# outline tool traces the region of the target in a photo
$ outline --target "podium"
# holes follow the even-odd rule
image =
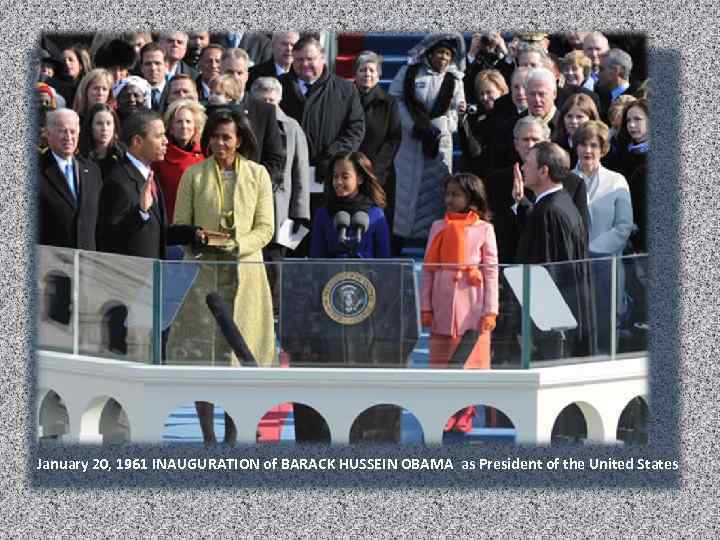
[[[405,259],[314,259],[310,260],[295,260],[282,265],[280,279],[280,313],[278,333],[283,350],[291,355],[291,365],[306,366],[400,367],[405,365],[420,335],[418,290],[414,270],[414,261]]]

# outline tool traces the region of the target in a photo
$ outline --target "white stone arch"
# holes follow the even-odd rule
[[[620,436],[621,434],[621,427],[620,423],[626,411],[632,404],[635,399],[640,399],[640,405],[647,413],[646,422],[649,418],[649,403],[647,395],[641,394],[636,394],[625,401],[615,421],[616,437],[619,441],[622,440]],[[631,421],[640,419],[634,418],[627,418]],[[635,440],[632,442],[647,442],[645,441]]]
[[[150,433],[164,433],[165,424],[172,412],[182,407],[195,407],[195,402],[205,402],[213,404],[215,409],[219,408],[229,415],[235,425],[239,443],[253,443],[255,439],[255,428],[257,424],[251,426],[250,419],[255,416],[254,410],[249,410],[226,390],[220,390],[211,392],[205,391],[195,391],[195,389],[187,389],[181,397],[175,396],[157,405],[160,412],[156,417],[158,425],[156,429],[149,425],[144,428]],[[215,433],[217,440],[222,442],[224,433]],[[231,391],[236,393],[238,390]]]
[[[131,438],[131,427],[127,411],[119,400],[111,396],[103,395],[92,398],[84,408],[83,406],[80,422],[79,438],[81,443],[92,443],[129,442]]]
[[[550,428],[552,430],[560,415],[567,407],[574,404],[579,408],[585,420],[587,428],[586,441],[603,442],[608,441],[608,423],[599,410],[592,404],[584,400],[574,400],[565,402],[560,407],[553,411],[553,415],[548,415],[553,419]],[[612,436],[614,439],[614,432]]]
[[[59,393],[53,389],[43,388],[38,393],[38,403],[36,420],[38,429],[37,435],[39,439],[61,439],[70,433],[70,420],[67,406]]]

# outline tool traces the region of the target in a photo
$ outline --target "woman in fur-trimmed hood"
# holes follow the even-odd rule
[[[444,215],[444,192],[443,179],[452,171],[452,133],[457,130],[459,112],[464,111],[465,101],[462,81],[466,54],[463,36],[458,33],[436,33],[428,36],[409,51],[409,64],[399,71],[392,83],[389,92],[398,99],[403,133],[402,142],[395,160],[397,191],[395,210],[394,233],[400,237],[411,239],[426,239],[432,222]]]

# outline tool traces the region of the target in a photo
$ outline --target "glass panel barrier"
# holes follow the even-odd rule
[[[37,251],[37,308],[38,347],[42,349],[71,353],[73,352],[73,298],[77,284],[75,282],[74,265],[75,249],[39,245]]]
[[[531,307],[529,312],[531,329],[532,349],[530,367],[548,367],[552,365],[583,362],[603,356],[605,360],[610,356],[611,322],[610,295],[612,259],[591,259],[587,260],[529,266]]]
[[[621,300],[619,304],[618,329],[618,338],[617,355],[647,351],[649,326],[648,321],[648,292],[649,280],[648,255],[632,255],[621,258],[618,263],[618,268],[622,273],[624,287],[620,291],[618,295]]]
[[[79,326],[79,346],[80,354],[147,363],[153,363],[153,330],[154,308],[153,268],[155,260],[124,256],[109,253],[80,251],[79,266],[80,293],[79,298],[80,319]]]
[[[325,260],[291,259],[269,264],[202,260],[160,261],[92,252],[39,247],[38,302],[39,345],[44,349],[73,352],[73,296],[78,295],[77,343],[80,354],[143,362],[208,366],[252,365],[251,356],[260,366],[521,369],[591,361],[606,360],[617,355],[640,352],[647,349],[647,256],[632,256],[619,259],[601,258],[544,265],[513,265],[479,269],[474,278],[484,286],[469,287],[468,269],[425,266],[411,259],[359,260],[339,259]],[[477,297],[497,275],[499,312],[493,334],[464,332],[481,328],[463,325],[458,314],[470,312],[487,299]],[[428,298],[434,299],[432,322],[421,314],[424,282]]]
[[[178,365],[230,366],[236,362],[230,345],[208,304],[208,295],[214,295],[214,305],[224,308],[229,323],[240,322],[240,317],[258,317],[265,334],[272,336],[273,320],[266,315],[270,298],[263,298],[261,292],[267,292],[267,281],[262,263],[239,264],[234,262],[189,260],[191,261],[162,261],[163,312],[162,325],[167,345],[163,363]],[[275,355],[273,340],[270,336],[270,351],[265,353],[271,363]],[[248,288],[253,298],[244,298],[240,291]],[[264,310],[266,316],[264,320],[259,316]],[[265,304],[258,304],[257,299],[264,300]],[[239,310],[236,315],[236,299]],[[252,341],[252,336],[245,336]]]

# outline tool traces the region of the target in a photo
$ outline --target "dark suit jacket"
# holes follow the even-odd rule
[[[610,123],[607,116],[612,102],[611,92],[607,88],[596,85],[595,90],[596,90],[600,100],[599,111],[602,121],[606,123]],[[636,89],[631,85],[620,95],[633,95]]]
[[[379,84],[366,95],[361,95],[361,101],[365,115],[365,135],[358,151],[363,152],[372,162],[374,173],[382,185],[386,186],[389,178],[394,176],[394,167],[393,162],[401,144],[402,130],[400,118],[399,107],[394,97],[388,95]]]
[[[70,191],[63,172],[61,172],[51,152],[47,150],[40,158],[39,167],[39,244],[89,250],[96,250],[96,228],[98,213],[98,204],[102,183],[100,171],[96,164],[81,157],[75,157],[75,175],[79,190],[79,205],[75,200]]]
[[[189,244],[193,241],[195,227],[173,225],[168,226],[163,197],[159,181],[157,182],[158,200],[150,208],[148,221],[144,221],[140,214],[139,198],[145,182],[141,174],[125,155],[110,172],[105,180],[100,200],[100,214],[98,236],[99,249],[103,251],[127,255],[159,259],[165,258],[165,249],[168,244]]]
[[[251,97],[246,90],[242,100],[232,106],[246,115],[257,141],[257,151],[248,158],[266,167],[274,186],[281,185],[284,180],[285,152],[280,131],[278,125],[274,106]],[[208,117],[219,108],[224,108],[228,106],[207,106]]]
[[[570,171],[562,180],[562,184],[579,213],[584,227],[584,242],[589,245],[588,233],[589,229],[589,212],[587,202],[587,189],[585,183],[580,177]],[[535,195],[528,191],[528,196],[521,201],[518,208],[518,218],[522,221],[525,219],[526,213],[532,209]]]
[[[283,87],[283,95],[280,106],[287,115],[295,118],[302,127],[307,137],[310,165],[316,167],[316,181],[322,182],[330,175],[329,164],[335,154],[342,151],[357,151],[365,136],[365,116],[358,91],[354,83],[330,73],[326,66],[323,73],[306,95],[302,95],[298,80],[293,70],[279,79]]]
[[[492,221],[495,229],[497,241],[499,262],[505,264],[512,264],[515,260],[520,233],[525,225],[528,213],[533,209],[534,194],[526,189],[526,197],[519,203],[516,215],[511,209],[514,203],[512,196],[513,182],[513,166],[496,171],[487,177],[485,184],[488,201],[492,214]],[[579,212],[584,227],[583,236],[586,244],[588,243],[589,215],[587,204],[587,192],[584,182],[576,175],[569,173],[563,182],[563,187]]]
[[[272,58],[272,50],[271,41],[267,36],[262,33],[256,32],[244,32],[243,36],[240,41],[238,47],[244,49],[247,53],[254,65],[262,63]],[[228,37],[228,33],[218,33],[216,34],[211,34],[210,42],[219,44],[226,48],[231,47],[230,42]]]
[[[175,75],[182,74],[186,74],[190,76],[194,79],[200,74],[196,69],[192,67],[183,60],[179,61],[179,68]]]
[[[592,99],[599,111],[600,109],[600,100],[598,94],[581,86],[573,85],[567,85],[564,87],[557,87],[557,96],[555,102],[557,109],[560,110],[567,98],[575,94],[581,93],[586,95]]]
[[[252,83],[260,77],[270,77],[279,78],[276,73],[274,59],[272,59],[254,66],[249,71],[249,75],[246,88],[251,90]]]

